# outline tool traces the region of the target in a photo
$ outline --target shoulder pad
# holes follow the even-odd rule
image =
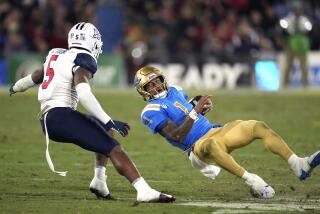
[[[169,87],[174,88],[179,91],[183,90],[180,86],[172,85]]]
[[[79,66],[86,69],[92,73],[93,74],[95,74],[97,70],[97,64],[94,58],[90,55],[86,53],[78,53],[75,58],[74,61],[75,66]]]

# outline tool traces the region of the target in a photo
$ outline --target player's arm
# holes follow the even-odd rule
[[[79,100],[82,106],[89,112],[105,124],[107,130],[114,129],[119,132],[122,136],[126,136],[128,134],[128,130],[130,129],[129,125],[120,121],[112,120],[110,116],[107,114],[105,112],[102,108],[98,101],[95,97],[91,91],[91,88],[89,84],[89,80],[93,77],[93,74],[88,70],[82,67],[78,67],[74,73],[74,80],[75,88],[77,92]]]
[[[192,110],[187,116],[183,122],[178,126],[171,121],[170,120],[165,123],[159,131],[160,134],[165,137],[173,141],[178,142],[182,142],[183,140],[188,134],[192,128],[193,124],[197,118],[197,115],[203,111],[205,107],[206,104],[210,98],[210,96],[202,96],[199,100],[195,107]]]
[[[10,96],[17,92],[23,92],[37,84],[38,84],[42,83],[44,75],[44,71],[43,68],[41,68],[36,70],[31,74],[27,75],[26,77],[22,78],[12,85],[9,90]]]

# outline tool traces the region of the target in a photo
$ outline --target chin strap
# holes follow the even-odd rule
[[[167,94],[167,91],[165,90],[161,92],[155,95],[154,94],[154,99],[164,98]]]

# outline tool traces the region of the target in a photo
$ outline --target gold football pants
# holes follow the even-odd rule
[[[229,153],[238,148],[248,145],[256,139],[261,139],[266,148],[273,153],[277,154],[283,159],[287,161],[289,157],[293,154],[293,152],[279,135],[267,126],[263,121],[249,120],[247,121],[237,120],[228,123],[220,128],[214,128],[201,138],[194,144],[193,151],[199,158],[201,160],[209,164],[215,163],[226,170],[235,175],[241,177],[244,173],[245,169],[237,163]]]

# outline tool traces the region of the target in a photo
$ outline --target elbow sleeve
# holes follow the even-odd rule
[[[89,112],[105,124],[111,119],[104,111],[99,103],[93,94],[92,94],[90,86],[88,83],[79,83],[75,88],[77,92],[79,100],[82,106]]]

